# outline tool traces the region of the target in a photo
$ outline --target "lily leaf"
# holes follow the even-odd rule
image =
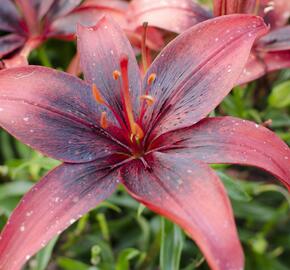
[[[268,99],[269,104],[271,107],[278,108],[283,108],[290,105],[290,81],[286,81],[274,87]]]
[[[184,240],[184,236],[180,228],[176,225],[168,221],[163,218],[161,218],[161,227],[162,233],[161,237],[160,264],[161,270],[177,270],[181,268],[179,268],[181,256]]]

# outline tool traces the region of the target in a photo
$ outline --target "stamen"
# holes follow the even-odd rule
[[[99,90],[95,84],[94,85],[93,83],[92,88],[93,95],[97,102],[101,104],[105,104],[105,102],[101,95],[100,91]]]
[[[113,73],[113,78],[114,80],[118,80],[119,79],[121,75],[120,71],[116,70],[114,70]]]
[[[144,73],[146,72],[148,67],[147,56],[147,51],[146,44],[147,34],[148,22],[144,22],[143,25],[142,41],[141,44],[141,52],[143,69]]]
[[[151,73],[149,76],[147,81],[148,85],[152,85],[155,80],[157,75],[155,74],[157,73]]]
[[[100,124],[103,129],[106,129],[108,126],[107,120],[107,116],[106,112],[102,112],[101,115],[101,117]]]
[[[145,100],[148,106],[152,106],[154,104],[155,100],[151,95],[143,95],[139,98],[142,100]]]

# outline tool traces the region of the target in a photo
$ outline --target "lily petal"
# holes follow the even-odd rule
[[[40,0],[34,0],[35,4],[34,6],[35,6],[38,12],[38,19],[41,20],[47,13],[51,7],[52,5],[55,1],[56,0],[48,0],[44,1]]]
[[[99,124],[102,108],[96,102],[93,97],[91,87],[81,80],[68,74],[43,67],[31,66],[26,67],[4,70],[0,72],[0,83],[1,87],[0,92],[0,125],[20,140],[29,145],[54,158],[69,162],[86,162],[109,155],[111,151],[118,148],[118,144],[114,143],[114,139],[105,131],[100,129]]]
[[[141,47],[142,35],[143,29],[141,25],[138,25],[140,29],[134,29],[137,27],[133,27],[128,24],[128,11],[129,3],[123,0],[88,0],[82,3],[81,7],[89,7],[94,8],[99,10],[99,14],[102,10],[103,15],[108,15],[112,17],[120,26],[125,32],[131,43],[132,44],[137,47]],[[157,29],[152,27],[148,27],[147,32],[147,37],[146,44],[150,49],[158,51],[164,47],[164,43],[163,38],[161,34]]]
[[[288,0],[261,0],[261,8],[260,15],[263,16],[266,22],[267,23],[271,25],[271,28],[275,28],[280,27],[286,25],[288,20],[290,17],[290,1]]]
[[[75,34],[76,30],[76,27],[78,23],[82,25],[89,26],[94,26],[104,15],[104,14],[112,16],[117,23],[123,28],[126,28],[127,23],[124,12],[119,10],[113,10],[109,8],[95,6],[91,7],[83,7],[76,9],[68,15],[61,17],[57,19],[51,24],[50,29],[50,36],[66,36]]]
[[[15,3],[21,11],[23,18],[24,16],[26,26],[29,28],[27,29],[31,35],[37,33],[38,29],[38,20],[37,22],[38,15],[34,5],[35,4],[33,0],[15,0]]]
[[[0,30],[7,31],[11,31],[20,30],[20,19],[21,21],[20,15],[17,10],[15,6],[12,2],[11,0],[0,0],[0,7],[1,5],[0,12]]]
[[[191,157],[209,163],[231,163],[248,165],[258,167],[269,172],[279,179],[290,191],[290,148],[274,133],[260,125],[256,124],[252,122],[232,117],[217,117],[215,118],[207,118],[187,130],[183,130],[164,136],[169,144],[180,149],[175,151],[183,153],[189,152]]]
[[[186,30],[190,27],[198,23],[208,19],[212,17],[209,11],[208,11],[200,5],[191,0],[178,0],[180,1],[172,0],[159,1],[143,0],[134,0],[130,3],[127,15],[129,21],[132,26],[136,28],[140,26],[145,22],[148,22],[149,25],[177,33],[181,33]]]
[[[26,40],[25,37],[22,36],[17,34],[10,34],[0,37],[0,58],[10,53],[23,46]]]
[[[282,27],[277,29],[270,32],[266,35],[259,39],[257,46],[257,49],[264,51],[271,52],[275,51],[290,50],[290,25],[288,26]]]
[[[78,53],[76,53],[72,59],[66,71],[67,72],[75,76],[79,76],[80,75],[82,71],[81,72],[80,62],[80,58]]]
[[[238,239],[230,203],[224,188],[216,174],[207,166],[186,156],[160,153],[155,153],[150,157],[146,158],[150,169],[146,169],[140,160],[136,160],[121,170],[121,174],[124,184],[132,196],[152,210],[168,218],[181,226],[195,241],[202,251],[212,269],[217,270],[243,269],[243,253]]]
[[[219,16],[231,14],[240,13],[253,14],[255,10],[257,0],[215,0],[213,1],[214,5],[214,14],[215,16]]]
[[[127,21],[126,14],[129,4],[127,1],[121,0],[87,0],[83,2],[81,6],[84,7],[92,7],[104,10],[104,14],[109,15],[114,18],[114,19],[122,28],[127,26]]]
[[[169,44],[159,55],[155,60],[149,69],[144,79],[143,86],[145,93],[150,95],[155,99],[155,103],[148,108],[144,116],[144,124],[149,130],[159,134],[172,130],[193,125],[213,110],[230,91],[238,79],[249,56],[251,48],[256,38],[265,33],[267,28],[260,17],[248,15],[229,15],[206,21],[197,25],[180,35]],[[156,74],[156,78],[153,84],[148,85],[147,81],[151,73]]]
[[[109,196],[115,189],[117,185],[117,176],[116,172],[109,172],[105,170],[100,170],[100,164],[95,163],[77,164],[63,164],[48,174],[27,193],[13,213],[1,234],[0,245],[0,269],[7,270],[19,270],[24,263],[50,240],[56,235],[60,233],[73,223],[83,215]]]
[[[239,85],[247,83],[257,79],[268,73],[272,71],[278,70],[290,67],[290,50],[285,51],[269,52],[255,52],[251,54],[245,67],[237,83]]]
[[[47,18],[51,21],[56,18],[67,14],[70,12],[79,5],[82,1],[83,0],[69,0],[71,1],[63,0],[55,0],[50,7],[50,8],[47,13]]]
[[[82,4],[82,6],[101,6],[109,8],[121,10],[126,11],[128,7],[129,3],[127,1],[121,0],[85,0]]]
[[[16,54],[11,58],[2,60],[3,64],[3,70],[4,68],[6,69],[18,67],[21,67],[29,65],[29,64],[26,57],[20,54]]]
[[[77,31],[78,39],[78,47],[81,61],[81,65],[85,79],[90,84],[95,83],[106,101],[116,112],[119,116],[123,116],[123,110],[120,85],[120,77],[118,80],[114,80],[113,73],[116,69],[120,71],[120,61],[124,55],[128,56],[129,61],[128,70],[132,102],[135,112],[137,112],[140,102],[138,98],[140,96],[141,88],[141,83],[140,74],[135,55],[131,46],[123,31],[121,29],[113,20],[107,17],[103,17],[96,25],[97,26],[87,28],[85,27],[79,26]]]

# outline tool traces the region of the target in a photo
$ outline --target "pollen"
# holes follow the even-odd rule
[[[153,97],[150,95],[143,95],[139,98],[142,100],[145,100],[148,106],[152,106],[153,105],[155,101],[154,97]]]
[[[152,85],[156,78],[156,73],[151,73],[149,76],[147,81],[148,85]]]
[[[105,104],[105,103],[104,99],[103,99],[101,94],[99,90],[95,84],[94,85],[93,83],[92,88],[93,95],[96,101],[101,104]]]
[[[120,71],[116,70],[114,70],[112,74],[113,75],[113,79],[116,80],[118,80],[121,75]]]
[[[108,126],[107,120],[107,116],[106,112],[102,112],[101,115],[101,117],[100,124],[103,129],[106,129]]]

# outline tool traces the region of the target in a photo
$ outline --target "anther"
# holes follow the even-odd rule
[[[155,100],[151,95],[143,95],[139,98],[142,100],[145,100],[148,106],[154,105],[153,104]]]
[[[156,73],[151,73],[148,78],[147,81],[148,84],[151,85],[152,85],[156,78]]]
[[[103,129],[106,129],[108,126],[107,120],[107,116],[106,112],[102,112],[101,115],[101,117],[100,124]]]
[[[121,75],[120,71],[116,70],[114,70],[112,74],[113,75],[113,79],[116,80],[118,80]]]
[[[100,91],[99,90],[95,84],[94,85],[93,83],[92,88],[93,95],[96,101],[101,104],[105,104],[105,102],[101,95]]]

